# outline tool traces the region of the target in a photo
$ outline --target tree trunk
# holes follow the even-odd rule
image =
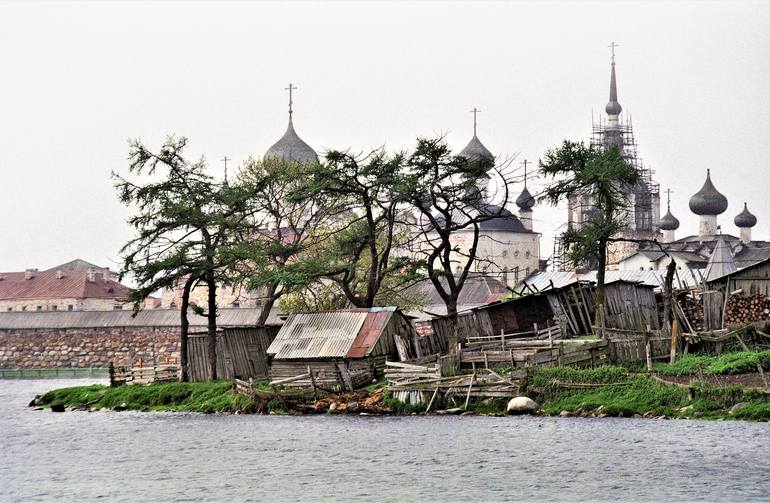
[[[446,303],[447,311],[447,319],[450,325],[449,327],[447,345],[448,355],[457,355],[458,351],[459,336],[458,323],[457,303],[455,299],[451,299]]]
[[[607,255],[607,240],[600,240],[599,245],[599,260],[597,272],[597,283],[595,305],[595,325],[599,327],[604,327],[604,322],[603,318],[605,298],[605,274]],[[604,338],[605,335],[602,330],[599,338]]]
[[[265,303],[262,307],[262,311],[258,320],[257,325],[261,327],[264,327],[269,317],[270,312],[276,300],[275,294],[278,287],[275,283],[268,286],[268,292]]]
[[[673,280],[676,268],[676,263],[672,256],[670,263],[667,265],[666,274],[664,281],[663,296],[663,320],[665,329],[671,333],[670,331],[672,327],[671,323],[674,318],[672,316],[673,308],[672,310],[673,302]]]
[[[208,326],[207,344],[208,354],[208,366],[209,380],[213,381],[217,379],[217,367],[216,338],[217,324],[216,319],[217,315],[216,296],[216,284],[213,269],[206,273],[206,281],[208,289],[208,306],[207,310]]]
[[[181,324],[180,347],[180,380],[186,383],[189,379],[188,344],[189,324],[188,316],[189,297],[192,286],[197,278],[191,275],[185,283],[182,294],[181,305]]]

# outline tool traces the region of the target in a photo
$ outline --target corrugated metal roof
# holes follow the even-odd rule
[[[180,327],[180,313],[178,309],[159,309],[157,310],[141,310],[134,318],[131,310],[91,311],[26,311],[0,312],[0,329],[37,329],[94,328],[119,327]],[[260,310],[244,308],[232,308],[230,309],[220,309],[217,323],[219,327],[238,326],[255,326],[259,320]],[[191,327],[204,327],[208,324],[206,318],[190,312],[189,319]],[[280,319],[272,312],[267,324],[280,324]]]
[[[297,313],[290,316],[266,352],[278,359],[301,359],[339,357],[346,357],[355,344],[354,354],[365,356],[376,343],[396,307],[383,308],[357,309],[309,313]]]
[[[534,291],[546,291],[552,288],[560,289],[576,283],[579,281],[596,282],[597,270],[578,274],[574,272],[560,271],[545,271],[532,274],[516,286],[515,291],[529,293],[528,289],[524,285],[525,281]],[[620,271],[605,271],[605,283],[620,281],[639,283],[660,289],[666,274],[665,270],[641,271],[624,270]],[[691,270],[687,269],[680,269],[674,277],[674,288],[690,288],[700,283]]]
[[[382,311],[375,313],[370,313],[367,317],[356,338],[345,355],[350,358],[362,358],[366,356],[376,344],[389,321],[392,315],[392,311]]]

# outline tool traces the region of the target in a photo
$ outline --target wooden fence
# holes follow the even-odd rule
[[[646,359],[646,344],[649,340],[651,352],[651,358],[655,359],[658,358],[669,357],[671,346],[671,337],[663,332],[659,331],[650,331],[646,335],[642,332],[630,330],[612,329],[605,329],[605,336],[609,343],[609,354],[610,360],[614,363],[619,363],[644,360]]]
[[[217,374],[220,379],[231,379],[238,377],[242,379],[255,378],[265,378],[268,374],[268,361],[266,351],[278,331],[279,327],[255,327],[251,328],[226,328],[217,332]],[[189,336],[188,345],[188,356],[191,381],[203,381],[208,379],[208,358],[207,333],[196,333]]]
[[[179,378],[179,368],[175,365],[159,365],[161,366],[141,367],[116,367],[113,374],[110,377],[110,385],[115,386],[137,384],[148,384],[153,382],[168,381],[177,381]]]

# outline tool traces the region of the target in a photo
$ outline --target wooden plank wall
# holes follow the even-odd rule
[[[707,291],[702,293],[703,313],[703,328],[706,330],[716,330],[722,328],[722,317],[724,305],[724,294],[720,291]]]
[[[279,329],[278,327],[252,327],[250,328],[226,328],[219,332],[217,338],[217,373],[219,378],[226,379],[231,379],[238,377],[242,379],[268,377],[268,363],[266,351]],[[207,333],[197,333],[189,335],[188,352],[190,371],[190,379],[194,381],[202,381],[208,378],[207,362],[208,358],[207,341]]]
[[[606,337],[610,344],[609,348],[610,360],[614,363],[619,363],[645,360],[646,356],[646,345],[644,336],[642,333],[617,329],[605,329]],[[651,356],[654,358],[670,355],[671,338],[666,334],[661,334],[660,331],[648,333],[651,349]]]
[[[643,330],[648,326],[653,330],[658,330],[660,326],[656,297],[652,288],[639,286],[631,283],[621,282],[616,282],[605,286],[605,327],[627,330]]]

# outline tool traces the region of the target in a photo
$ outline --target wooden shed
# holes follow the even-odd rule
[[[229,379],[238,378],[243,379],[268,377],[268,360],[266,351],[278,332],[278,327],[273,326],[261,327],[224,328],[217,331],[217,374],[220,379]],[[208,379],[208,352],[207,343],[208,337],[206,332],[190,333],[188,340],[189,376],[191,381],[204,381]]]
[[[718,289],[729,292],[734,292],[739,291],[745,296],[749,296],[760,295],[766,297],[770,297],[770,259],[766,259],[744,268],[707,282],[708,286],[713,289]]]
[[[649,327],[653,330],[660,329],[659,311],[654,287],[646,284],[621,280],[617,280],[605,284],[605,327],[626,330],[643,330]]]
[[[383,374],[386,360],[394,361],[408,359],[415,356],[413,348],[414,334],[411,325],[402,313],[394,307],[378,308],[360,308],[325,312],[297,313],[290,316],[273,341],[267,351],[270,362],[269,375],[272,381],[282,381],[307,374],[308,377],[285,383],[294,386],[314,386],[330,391],[345,389],[350,390],[368,385]]]

